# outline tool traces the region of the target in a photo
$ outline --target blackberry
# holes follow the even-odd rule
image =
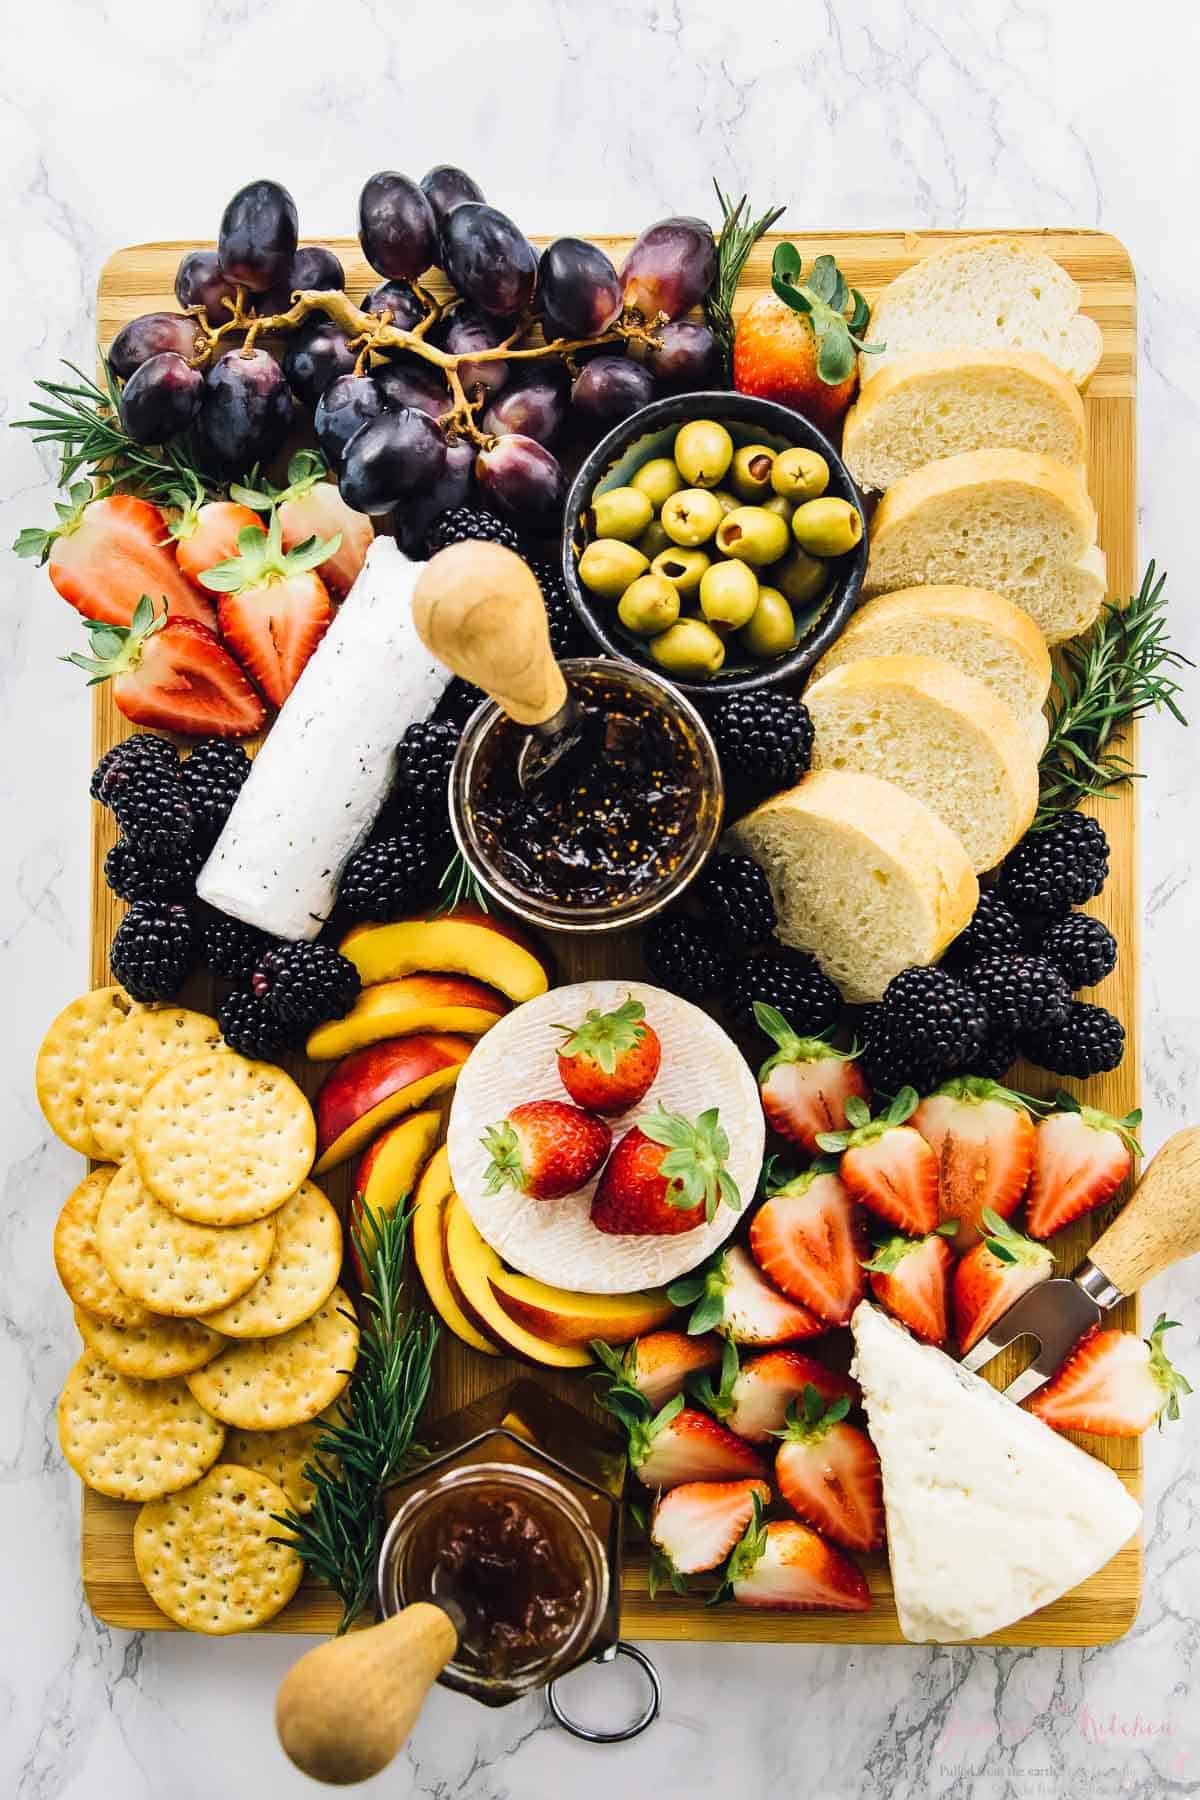
[[[200,959],[213,974],[227,980],[243,983],[248,981],[262,956],[277,941],[264,932],[206,905],[197,908],[197,930]]]
[[[343,874],[338,895],[340,905],[350,918],[383,922],[398,919],[420,909],[430,898],[436,885],[436,874],[428,843],[417,833],[403,831],[369,842],[349,859]]]
[[[801,700],[778,692],[755,690],[720,701],[711,711],[710,724],[726,783],[732,794],[747,802],[795,784],[809,768],[814,734],[808,710]]]
[[[92,773],[89,786],[90,797],[104,805],[103,785],[108,774],[130,751],[132,746],[138,745],[135,755],[156,756],[172,767],[178,767],[178,752],[169,740],[149,734],[139,734],[116,744],[103,754]]]
[[[192,894],[203,856],[197,847],[189,845],[162,858],[149,855],[136,843],[122,837],[109,851],[104,861],[104,874],[107,885],[119,898],[129,901],[144,899],[184,899]]]
[[[992,1029],[979,1047],[974,1048],[965,1062],[955,1073],[980,1077],[1002,1083],[1020,1053],[1019,1035],[1002,1030],[998,1031]]]
[[[520,549],[519,536],[513,527],[489,511],[464,507],[457,507],[443,511],[433,519],[426,532],[426,554],[430,557],[448,546],[468,541],[484,541],[498,543],[519,553]]]
[[[488,698],[483,690],[455,676],[449,683],[435,709],[434,718],[438,721],[450,724],[461,734],[472,714]]]
[[[1109,843],[1099,822],[1074,811],[1061,816],[1045,831],[1027,834],[1003,862],[999,878],[1000,894],[1015,913],[1025,920],[1046,920],[1066,915],[1070,908],[1097,896],[1104,888],[1109,866]]]
[[[251,762],[244,749],[226,739],[210,738],[199,741],[181,767],[180,777],[184,792],[192,808],[196,835],[210,845],[219,834],[250,771]]]
[[[986,889],[981,892],[976,909],[967,925],[946,951],[940,965],[952,974],[958,975],[972,964],[986,957],[1018,953],[1024,949],[1024,935],[1019,921],[1011,909],[994,889]]]
[[[921,1050],[910,1040],[891,1014],[879,1003],[866,1008],[859,1022],[859,1034],[862,1047],[859,1058],[860,1065],[872,1090],[877,1093],[893,1095],[905,1086],[913,1086],[921,1095],[931,1092],[948,1073],[938,1057]]]
[[[762,953],[749,958],[734,969],[724,1003],[733,1022],[747,1029],[755,1025],[753,1003],[758,1000],[777,1009],[800,1036],[819,1036],[838,1022],[842,1012],[842,998],[834,983],[821,971],[814,958],[806,954]]]
[[[1064,1076],[1082,1078],[1116,1069],[1124,1055],[1125,1031],[1122,1023],[1103,1007],[1072,1000],[1064,1019],[1040,1031],[1023,1034],[1022,1049],[1027,1058],[1039,1067]]]
[[[194,816],[181,783],[177,759],[171,761],[160,752],[137,747],[163,741],[140,737],[130,740],[125,754],[108,768],[100,785],[102,802],[111,808],[122,836],[136,843],[145,854],[166,859],[182,850],[191,840]]]
[[[904,1072],[907,1083],[924,1093],[977,1054],[988,1036],[989,1020],[985,1004],[973,991],[938,967],[914,967],[901,971],[887,986],[881,1004],[882,1019],[872,1020],[873,1031],[863,1061],[870,1082],[894,1093],[895,1087],[879,1079],[870,1071]]]
[[[110,948],[110,965],[115,980],[136,1000],[144,1002],[173,999],[195,963],[196,937],[189,907],[177,901],[142,899],[133,902],[117,929]]]
[[[429,835],[444,835],[449,829],[449,778],[460,734],[453,726],[443,721],[425,720],[410,725],[402,738],[397,756],[397,789],[394,796],[396,810],[406,822]]]
[[[683,914],[662,915],[649,926],[643,941],[643,956],[652,977],[662,986],[686,999],[697,1000],[723,988],[730,974],[730,960],[712,927]]]
[[[1045,933],[1039,946],[1040,954],[1049,959],[1061,972],[1071,990],[1095,985],[1113,971],[1119,957],[1116,937],[1101,920],[1084,914],[1073,913],[1052,925]]]
[[[529,564],[541,589],[547,613],[551,646],[558,659],[586,650],[586,639],[571,600],[561,571],[550,562],[532,560]]]
[[[697,894],[702,909],[711,922],[736,945],[747,948],[760,944],[774,933],[776,921],[775,909],[768,881],[761,867],[750,856],[724,855],[716,858],[709,866],[698,885]]]
[[[1064,1019],[1070,1000],[1070,990],[1064,977],[1054,964],[1045,957],[1030,955],[998,956],[985,957],[965,972],[960,979],[984,1002],[992,1029],[1016,1033],[1047,1027]]]
[[[261,958],[251,977],[251,992],[268,1003],[273,1014],[286,1025],[305,1031],[328,1019],[344,1016],[351,1008],[362,984],[355,966],[330,945],[300,941],[274,945]]]
[[[268,1002],[251,992],[235,990],[227,996],[218,1011],[218,1021],[223,1037],[232,1049],[245,1056],[258,1060],[273,1060],[290,1050],[298,1048],[303,1041],[304,1031],[288,1025],[277,1016]]]

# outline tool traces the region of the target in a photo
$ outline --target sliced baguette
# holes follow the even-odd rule
[[[957,836],[976,872],[994,867],[1026,831],[1037,807],[1038,765],[1026,730],[991,690],[938,656],[892,655],[858,660],[828,673],[808,686],[804,696],[814,725],[813,769],[846,769],[886,779],[926,805]]]
[[[1089,378],[1100,360],[1103,339],[1097,323],[1080,312],[1079,286],[1054,259],[1024,242],[997,236],[955,243],[932,253],[896,278],[877,297],[870,321],[870,340],[886,345],[881,352],[860,355],[860,378],[865,387],[906,352],[975,347],[1034,351],[1047,357],[1079,386]]]
[[[1051,645],[1076,635],[1095,620],[1105,592],[1105,559],[1095,542],[1096,514],[1080,472],[1036,453],[1007,449],[989,449],[961,453],[926,465],[897,482],[881,499],[871,523],[870,554],[863,590],[865,598],[913,586],[953,583],[982,587],[999,593],[1028,613]]]
[[[884,490],[925,463],[966,451],[1017,446],[1075,467],[1085,459],[1086,443],[1084,408],[1077,388],[1052,361],[1039,353],[980,348],[904,353],[871,379],[847,414],[844,425],[842,455],[857,483],[867,490]]]
[[[811,953],[850,1002],[879,1000],[890,979],[904,968],[934,962],[968,921],[978,901],[978,882],[958,838],[924,805],[894,785],[869,775],[833,770],[809,773],[797,787],[772,797],[738,822],[729,835],[731,843],[762,865],[774,895],[781,941]]]

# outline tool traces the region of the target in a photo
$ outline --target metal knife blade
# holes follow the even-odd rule
[[[1089,1259],[1070,1277],[1053,1278],[1026,1292],[1008,1308],[992,1328],[961,1361],[964,1367],[976,1373],[999,1352],[1023,1338],[1035,1339],[1038,1350],[1032,1362],[1003,1391],[1015,1403],[1027,1398],[1054,1374],[1080,1336],[1103,1317],[1104,1312],[1122,1295]]]

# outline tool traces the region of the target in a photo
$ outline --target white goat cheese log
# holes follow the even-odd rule
[[[393,539],[380,537],[373,542],[360,574],[277,717],[195,886],[199,897],[221,911],[269,933],[291,940],[315,938],[333,909],[342,869],[373,826],[392,780],[396,749],[408,725],[429,715],[450,680],[450,674],[422,645],[411,619],[411,594],[421,567],[404,557]]]

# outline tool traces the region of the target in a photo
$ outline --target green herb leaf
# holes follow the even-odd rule
[[[835,386],[846,380],[853,373],[855,362],[855,352],[845,325],[839,321],[834,321],[818,334],[817,374],[828,385]]]
[[[771,208],[756,219],[751,218],[746,195],[733,204],[714,179],[714,185],[723,221],[717,247],[717,275],[704,301],[707,322],[721,346],[726,382],[731,381],[734,331],[733,308],[739,283],[746,263],[755,245],[784,212],[784,207]]]

